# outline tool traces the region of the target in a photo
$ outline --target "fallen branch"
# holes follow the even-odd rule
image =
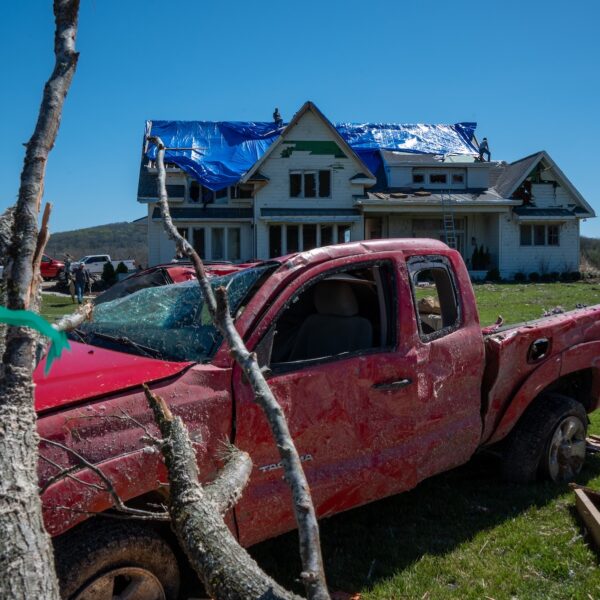
[[[91,319],[93,312],[93,304],[90,302],[86,302],[85,304],[81,305],[79,309],[73,313],[64,316],[52,326],[59,331],[71,331],[78,328],[85,321]]]
[[[240,481],[236,468],[242,465],[241,471],[245,471],[250,460],[248,455],[232,448],[230,452],[231,470],[236,472],[234,478],[229,478],[230,471],[226,466],[210,494],[199,482],[196,456],[186,428],[181,419],[173,415],[164,400],[145,387],[145,393],[163,438],[161,447],[169,475],[170,483],[169,508],[172,526],[192,565],[196,570],[211,597],[221,600],[245,600],[257,598],[268,598],[272,600],[301,600],[266,575],[232,535],[216,506],[223,506],[239,487]]]
[[[179,233],[173,223],[169,210],[164,161],[165,147],[161,139],[155,136],[148,139],[155,144],[157,149],[156,161],[158,173],[157,181],[159,201],[164,227],[170,239],[175,242],[177,251],[181,254],[190,258],[195,269],[204,300],[213,320],[229,347],[233,357],[242,369],[252,388],[256,402],[260,405],[269,423],[284,468],[286,480],[291,489],[295,516],[299,534],[300,554],[303,570],[300,576],[305,586],[308,600],[329,600],[322,560],[318,524],[309,488],[298,453],[289,430],[285,416],[277,400],[273,394],[260,368],[255,354],[249,352],[236,329],[228,306],[226,289],[218,288],[216,297],[207,278],[201,259],[188,242]]]

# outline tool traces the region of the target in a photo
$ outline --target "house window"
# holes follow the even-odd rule
[[[424,174],[420,173],[413,173],[412,179],[413,183],[420,184],[424,183],[425,182],[425,178]]]
[[[298,172],[291,172],[289,176],[290,184],[290,197],[301,197],[302,193],[302,174]]]
[[[212,240],[211,243],[211,260],[223,260],[225,257],[225,229],[221,227],[212,228],[211,235]]]
[[[432,184],[446,184],[447,182],[447,174],[443,173],[439,173],[437,174],[430,174],[429,177],[429,183]]]
[[[230,187],[230,198],[235,199],[247,199],[252,198],[252,189],[249,187],[242,187],[238,185]]]
[[[331,197],[331,171],[327,170],[320,170],[319,173],[319,197]]]
[[[317,237],[316,239],[317,225],[315,224],[304,224],[303,227],[303,250],[309,250],[314,249],[317,245]]]
[[[282,245],[282,226],[278,225],[271,225],[269,228],[269,257],[272,258],[278,257],[283,254]]]
[[[189,190],[189,198],[190,202],[194,202],[195,203],[199,201],[200,193],[200,187],[199,183],[195,180],[190,181]]]
[[[206,256],[205,237],[205,228],[193,229],[193,247],[200,257],[203,258]]]
[[[520,246],[532,246],[532,229],[530,225],[520,225]]]
[[[549,246],[560,246],[559,231],[559,226],[555,225],[548,225],[547,232],[547,238],[548,242],[547,242]]]
[[[560,246],[560,225],[520,225],[520,246]]]
[[[227,259],[231,261],[239,261],[241,258],[241,232],[240,228],[228,228],[227,233]]]
[[[463,184],[464,182],[464,176],[463,174],[459,174],[456,173],[452,174],[452,184]]]
[[[331,172],[328,170],[322,170],[318,171],[293,171],[289,173],[290,191],[290,197],[297,197],[312,198],[321,197],[323,198],[331,196]]]
[[[333,245],[333,227],[330,225],[321,225],[321,241],[320,245],[324,246]]]
[[[351,225],[338,225],[338,236],[337,243],[346,243],[350,242],[351,238]]]
[[[541,246],[545,245],[546,241],[546,227],[543,225],[534,225],[534,246]]]
[[[287,245],[286,252],[287,254],[298,252],[300,247],[299,244],[299,225],[287,225]]]
[[[224,200],[228,200],[228,188],[226,187],[224,188],[216,191],[215,194],[215,199],[223,201]]]

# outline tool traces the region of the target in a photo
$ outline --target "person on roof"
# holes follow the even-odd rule
[[[280,113],[278,108],[276,107],[273,114],[273,120],[278,128],[283,126],[283,120]]]
[[[484,161],[484,155],[487,155],[487,161],[490,162],[491,160],[491,154],[489,148],[488,141],[486,137],[484,137],[479,145],[479,159],[480,161]]]

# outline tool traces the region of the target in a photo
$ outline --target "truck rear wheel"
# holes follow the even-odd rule
[[[175,600],[178,596],[180,581],[179,567],[171,547],[154,529],[133,523],[99,522],[86,522],[74,532],[57,540],[55,544],[56,565],[61,589],[61,595],[64,600],[113,600],[123,598],[134,600]]]
[[[548,393],[537,399],[525,412],[505,442],[503,466],[503,475],[509,480],[517,482],[531,482],[539,476],[544,476],[556,482],[567,482],[575,478],[581,470],[585,461],[587,425],[588,421],[586,411],[580,403],[566,396],[555,393]]]

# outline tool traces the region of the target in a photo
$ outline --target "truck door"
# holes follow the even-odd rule
[[[414,486],[417,480],[418,453],[411,443],[418,419],[417,360],[409,344],[400,344],[401,326],[398,312],[412,311],[409,293],[400,297],[399,281],[407,279],[405,265],[396,251],[367,261],[364,257],[329,261],[326,272],[319,266],[300,276],[275,300],[256,330],[267,332],[248,345],[270,371],[267,380],[285,412],[310,485],[318,516],[326,516]],[[234,370],[233,386],[236,403],[236,446],[249,451],[255,466],[250,483],[235,509],[242,544],[251,544],[295,527],[290,494],[268,424],[237,366]]]
[[[419,406],[418,411],[419,418],[415,434],[423,449],[418,466],[420,480],[467,462],[476,450],[481,438],[481,385],[485,363],[483,340],[472,297],[471,284],[464,268],[455,269],[450,257],[432,255],[407,258],[409,292],[413,298],[413,317],[410,321],[416,325],[414,350],[416,357],[415,367],[418,383]],[[462,275],[461,282],[457,278],[457,271]]]

